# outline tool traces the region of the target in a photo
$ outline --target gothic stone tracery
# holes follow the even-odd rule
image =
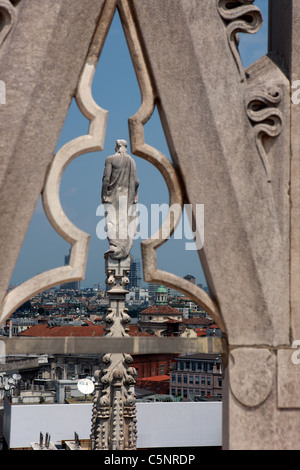
[[[37,291],[61,282],[84,276],[88,236],[81,233],[64,218],[57,196],[61,175],[68,162],[83,152],[102,148],[107,114],[92,101],[90,85],[114,10],[118,6],[142,92],[142,107],[130,120],[132,153],[147,159],[161,171],[169,188],[171,202],[205,204],[205,244],[199,254],[212,298],[192,289],[175,276],[157,270],[155,250],[159,244],[149,240],[143,246],[144,275],[147,280],[178,287],[208,309],[227,335],[229,359],[226,374],[228,385],[224,393],[224,426],[223,442],[225,448],[298,448],[300,398],[296,367],[291,361],[292,341],[299,339],[300,325],[299,263],[300,215],[300,141],[299,136],[300,108],[289,103],[290,86],[300,76],[299,36],[300,6],[298,0],[270,0],[269,55],[244,72],[238,53],[237,32],[254,32],[261,22],[252,0],[217,1],[179,0],[138,0],[122,1],[86,0],[85,9],[80,0],[64,0],[36,2],[23,0],[18,3],[2,0],[0,4],[7,18],[0,37],[1,78],[7,86],[7,105],[1,107],[1,130],[0,207],[2,264],[0,288],[3,322],[27,298]],[[6,297],[7,286],[38,197],[43,191],[47,215],[60,234],[72,244],[71,265],[65,269],[42,275]],[[60,153],[62,160],[53,159],[54,149],[72,97],[77,91],[78,103],[91,123],[89,137],[76,141],[75,150],[69,146]],[[247,107],[247,89],[254,75],[258,76],[259,86],[254,88],[255,94],[268,91],[270,77],[280,86],[282,99],[263,110],[272,113],[272,122],[280,116],[280,133],[269,136],[270,127],[262,128],[263,121],[256,121],[259,108]],[[172,164],[144,141],[143,126],[152,113],[155,103],[158,108],[173,160]],[[254,369],[249,370],[247,387],[241,381],[246,377],[242,373],[248,363],[267,365],[268,374],[262,375],[264,387],[254,387],[257,376]],[[115,376],[116,406],[119,406],[120,376]],[[263,131],[263,147],[259,144]],[[257,389],[256,396],[248,395]]]

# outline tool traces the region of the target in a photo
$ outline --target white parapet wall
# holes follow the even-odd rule
[[[152,403],[137,403],[137,423],[138,429],[137,448],[154,448],[222,446],[222,402],[154,402]],[[4,410],[3,435],[9,449],[30,448],[30,443],[39,441],[40,432],[51,434],[51,440],[55,445],[59,446],[63,440],[73,440],[75,431],[81,439],[90,439],[92,404],[55,404],[27,405],[12,405],[5,399]]]

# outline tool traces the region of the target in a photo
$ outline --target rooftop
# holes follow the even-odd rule
[[[221,354],[219,353],[193,353],[195,354],[191,354],[183,355],[179,357],[175,358],[175,360],[183,360],[187,361],[192,360],[215,360],[221,358]]]
[[[174,314],[178,315],[182,315],[181,312],[174,308],[169,305],[153,305],[140,312],[140,314],[144,314],[161,315],[161,314],[168,315],[174,315]]]
[[[156,293],[167,293],[167,290],[164,286],[160,285],[156,291]]]
[[[200,316],[196,317],[196,316],[191,318],[185,319],[183,319],[183,323],[189,325],[197,325],[210,326],[214,324],[213,320]],[[214,325],[214,326],[218,328],[217,325]]]
[[[138,380],[142,382],[150,381],[154,382],[158,382],[167,381],[169,382],[170,378],[169,375],[157,375],[159,376],[154,376],[146,377],[139,379]]]
[[[155,402],[151,403],[137,402],[137,449],[160,448],[162,452],[168,448],[214,446],[222,446],[222,402]],[[12,405],[5,399],[4,410],[5,416],[3,433],[9,449],[22,449],[30,448],[30,442],[37,442],[41,430],[47,431],[51,436],[51,440],[55,445],[59,445],[63,439],[74,440],[74,430],[78,430],[78,423],[80,423],[79,438],[89,440],[91,429],[92,403],[27,405]]]
[[[20,336],[35,337],[85,337],[104,336],[105,332],[105,325],[99,325],[86,321],[87,325],[83,326],[66,325],[62,326],[54,326],[50,327],[46,324],[41,324],[35,325],[29,328],[25,331],[19,334]],[[140,332],[137,325],[128,325],[129,331],[129,336],[149,336],[151,335],[145,332]]]

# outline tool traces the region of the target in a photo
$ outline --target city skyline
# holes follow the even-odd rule
[[[100,219],[95,213],[100,203],[101,183],[105,158],[114,153],[115,139],[124,138],[129,142],[129,153],[131,154],[128,126],[128,118],[137,112],[140,105],[140,93],[120,21],[117,14],[112,24],[99,61],[92,88],[94,99],[100,106],[109,111],[108,122],[104,150],[80,156],[73,161],[66,169],[62,179],[60,195],[63,209],[72,222],[91,236],[85,280],[81,282],[81,287],[91,287],[99,283],[103,289],[105,279],[104,260],[103,256],[108,247],[107,240],[99,240],[96,234],[96,226]],[[57,234],[46,219],[40,197],[11,279],[11,285],[19,284],[41,272],[64,264],[64,257],[68,254],[70,245]],[[185,240],[176,240],[172,238],[157,250],[158,267],[182,277],[189,273],[196,277],[196,282],[206,285],[205,277],[202,271],[197,252],[185,250]],[[142,159],[134,156],[140,181],[139,202],[148,207],[152,204],[169,204],[167,187],[163,178],[156,168]],[[254,36],[240,35],[240,49],[244,67],[248,66],[267,52],[267,3],[259,0],[255,3],[261,8],[265,20],[261,31]],[[86,133],[88,129],[88,122],[81,114],[73,100],[57,145],[57,150],[70,140]],[[157,148],[171,159],[160,121],[157,109],[145,127],[145,141]],[[133,245],[132,254],[141,261],[140,240],[136,240]]]

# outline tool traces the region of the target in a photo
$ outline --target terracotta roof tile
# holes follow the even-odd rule
[[[154,382],[169,381],[170,379],[169,375],[160,375],[158,376],[152,376],[139,379],[138,380],[142,382],[148,381],[150,382]]]
[[[50,327],[46,324],[41,324],[35,325],[29,328],[25,331],[20,334],[20,336],[41,337],[68,337],[73,336],[73,337],[96,336],[101,336],[105,333],[104,329],[104,325],[95,325],[89,322],[87,326],[73,326],[71,325]]]
[[[97,325],[90,322],[86,322],[89,323],[85,326],[73,326],[71,325],[50,327],[46,324],[41,324],[35,325],[29,328],[25,331],[20,334],[20,336],[35,337],[76,337],[103,336],[105,333],[105,325]],[[144,332],[140,332],[138,327],[135,325],[129,325],[129,336],[152,336],[148,333]]]
[[[193,325],[200,325],[198,324],[205,325],[209,325],[209,326],[213,324],[213,321],[207,318],[201,317],[194,317],[186,319],[185,319],[182,321],[186,324]]]
[[[159,315],[163,314],[170,315],[174,314],[181,315],[181,312],[174,308],[168,305],[153,305],[140,312],[140,314],[159,314]]]

